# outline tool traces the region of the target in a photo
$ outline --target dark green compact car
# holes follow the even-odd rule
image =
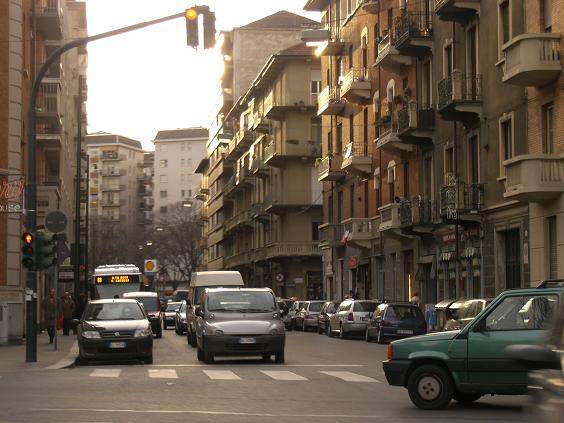
[[[548,281],[540,284],[538,288],[509,290],[501,294],[462,330],[434,333],[392,342],[388,347],[388,360],[382,364],[389,385],[406,387],[413,404],[422,409],[439,409],[447,406],[452,399],[461,402],[472,402],[487,394],[525,394],[527,390],[527,369],[508,357],[505,348],[515,344],[543,344],[559,306],[563,302],[564,288],[563,281]]]

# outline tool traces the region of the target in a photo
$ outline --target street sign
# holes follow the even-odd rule
[[[158,264],[157,260],[153,259],[149,259],[144,261],[144,272],[149,274],[156,273],[158,269]]]
[[[54,211],[47,214],[45,220],[45,228],[51,232],[56,234],[65,231],[68,221],[67,217],[63,212],[59,211]]]

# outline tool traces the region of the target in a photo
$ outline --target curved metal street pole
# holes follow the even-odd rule
[[[42,81],[50,66],[66,52],[74,48],[85,45],[93,41],[107,38],[186,16],[184,12],[157,19],[140,23],[84,38],[75,39],[58,48],[48,57],[39,70],[33,83],[30,95],[28,109],[28,143],[27,147],[28,157],[28,163],[25,200],[27,230],[32,233],[36,233],[36,206],[37,200],[36,193],[37,189],[36,178],[36,107],[37,97]],[[37,362],[37,340],[36,336],[37,306],[37,279],[36,271],[28,271],[26,281],[26,362]],[[80,179],[75,182],[80,185]]]

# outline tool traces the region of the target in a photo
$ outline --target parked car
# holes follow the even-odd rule
[[[292,306],[289,313],[290,315],[291,321],[291,325],[292,329],[296,329],[297,328],[296,323],[296,317],[298,313],[302,310],[303,306],[305,303],[305,301],[295,301]]]
[[[77,337],[79,349],[78,360],[80,364],[85,364],[92,360],[139,359],[148,364],[153,364],[153,343],[151,327],[146,312],[139,302],[133,299],[107,299],[88,302],[81,320],[73,320],[77,327]]]
[[[284,314],[282,319],[284,323],[286,330],[291,330],[292,328],[292,319],[289,313],[292,306],[294,302],[292,300],[288,299],[277,299],[277,302],[280,309],[284,311]]]
[[[528,386],[527,369],[517,366],[505,350],[508,346],[517,344],[536,345],[545,339],[559,305],[564,301],[564,290],[561,284],[543,283],[536,288],[508,290],[501,294],[462,330],[434,333],[392,342],[388,347],[387,361],[383,362],[383,368],[389,385],[406,387],[413,404],[422,409],[438,409],[446,407],[452,399],[466,403],[475,401],[484,395],[525,394]]]
[[[342,339],[349,337],[348,336],[353,333],[365,333],[366,327],[371,315],[376,309],[379,303],[371,300],[344,300],[339,306],[335,313],[330,317],[329,321],[330,329],[329,336],[333,336],[337,332]]]
[[[450,306],[457,301],[455,299],[448,299],[441,301],[435,305],[436,317],[436,331],[440,331],[444,330],[446,324],[452,317]]]
[[[305,301],[300,312],[298,312],[295,319],[295,323],[296,327],[305,332],[310,328],[317,328],[319,314],[324,303],[323,301]]]
[[[318,316],[318,333],[320,334],[325,333],[323,334],[329,335],[329,320],[331,316],[335,313],[341,302],[339,301],[328,301],[324,303]]]
[[[273,292],[267,288],[207,288],[204,292],[201,303],[195,307],[196,323],[197,359],[208,364],[213,363],[214,356],[221,355],[261,356],[265,360],[274,354],[276,363],[284,363],[285,333],[284,324],[280,318],[278,305]]]
[[[181,335],[185,333],[187,328],[187,316],[186,316],[188,305],[187,301],[182,301],[181,306],[175,314],[175,330],[176,334]]]
[[[447,322],[444,329],[445,331],[452,330],[460,330],[473,320],[485,307],[490,304],[493,299],[471,299],[467,300],[459,300],[449,306],[451,318]]]
[[[169,302],[166,307],[165,311],[163,313],[163,326],[164,330],[167,330],[169,326],[174,326],[176,313],[179,309],[182,303],[183,302]]]
[[[408,303],[385,303],[379,305],[367,325],[365,333],[365,340],[369,342],[376,338],[378,343],[383,344],[387,339],[392,338],[399,339],[428,333],[427,332],[427,325],[423,314],[418,306]]]
[[[153,332],[157,338],[162,338],[163,314],[161,310],[160,300],[155,292],[142,291],[140,292],[130,292],[122,294],[123,298],[134,299],[140,302],[145,310],[149,318]]]

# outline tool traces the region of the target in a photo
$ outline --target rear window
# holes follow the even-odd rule
[[[335,313],[336,309],[337,309],[339,304],[337,303],[329,303],[326,308],[325,312],[328,313]]]
[[[179,310],[181,305],[182,304],[168,304],[166,310],[168,312],[175,312]]]
[[[397,305],[395,305],[388,308],[386,315],[387,318],[393,318],[398,320],[415,319],[423,319],[422,313],[420,309],[416,307]]]
[[[146,312],[152,312],[159,311],[159,302],[157,298],[155,297],[136,297],[138,298],[134,298],[142,304]]]
[[[377,304],[372,302],[355,302],[354,305],[353,311],[356,312],[374,312],[377,306]]]
[[[323,304],[324,303],[310,303],[309,306],[308,311],[314,312],[318,312],[320,311]]]

